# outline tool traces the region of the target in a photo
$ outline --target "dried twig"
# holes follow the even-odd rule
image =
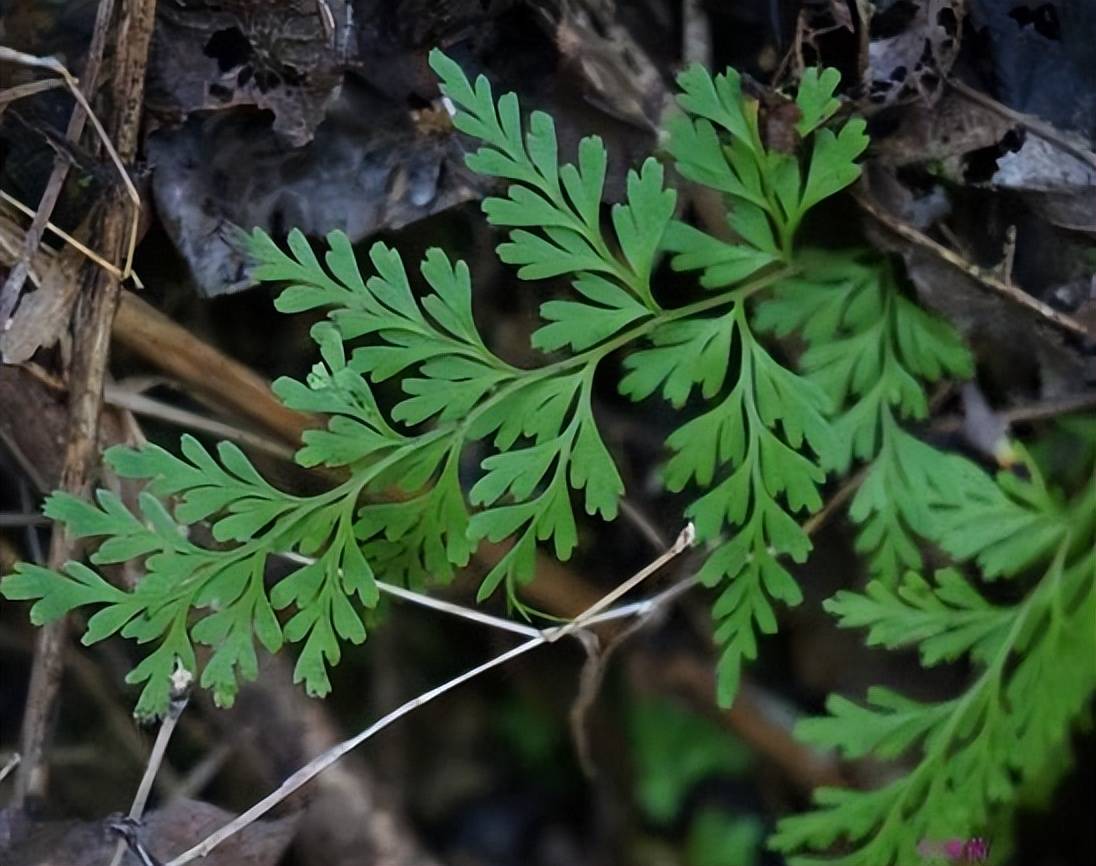
[[[968,261],[954,251],[925,235],[912,225],[890,214],[861,192],[853,190],[852,195],[860,206],[883,225],[904,239],[926,249],[968,275],[991,291],[1037,315],[1058,330],[1072,335],[1090,339],[1096,336],[1083,324],[1067,314],[1057,310],[1020,289],[1003,281],[988,271]]]
[[[597,621],[613,601],[637,585],[664,564],[685,550],[693,540],[694,532],[691,524],[681,534],[670,549],[598,601],[566,625],[542,631],[515,647],[416,697],[392,711],[355,736],[336,745],[293,773],[273,792],[204,840],[170,861],[166,866],[179,866],[205,856],[219,844],[255,821],[352,750],[399,719],[445,693],[538,647],[555,641]]]
[[[152,788],[172,735],[180,717],[188,702],[192,676],[187,670],[177,663],[176,671],[172,678],[172,691],[168,710],[161,724],[142,777],[127,817],[133,826],[137,826],[142,819]],[[129,845],[124,835],[117,843],[110,866],[119,866]]]
[[[535,637],[541,635],[541,630],[533,626],[494,616],[473,608],[469,608],[411,590],[380,580],[375,580],[378,589],[382,592],[412,603],[484,625],[493,627],[528,637]],[[304,565],[309,565],[315,562],[313,558],[290,552],[280,554],[284,559]]]
[[[1096,169],[1096,154],[1069,137],[1050,124],[1037,117],[1017,111],[1005,105],[955,78],[947,77],[946,82],[964,97],[1027,129],[1037,136],[1053,144],[1065,152]]]
[[[78,301],[75,314],[73,359],[69,371],[69,427],[60,487],[82,496],[96,462],[101,399],[110,339],[110,326],[117,304],[119,281],[107,272],[98,269],[89,275],[90,282]],[[13,805],[22,807],[28,796],[41,796],[46,791],[47,779],[44,751],[60,685],[67,628],[64,618],[42,628],[38,633],[21,735],[22,764],[17,774]],[[131,0],[116,31],[117,53],[112,102],[119,110],[112,123],[117,142],[118,163],[135,157],[140,110],[143,100],[144,72],[152,31],[155,0]],[[127,246],[125,201],[112,196],[100,210],[102,248],[115,257]],[[93,86],[113,11],[113,0],[102,0],[96,22],[86,78],[89,88]],[[64,531],[53,532],[48,564],[57,569],[74,554],[74,540]],[[33,255],[41,238],[27,234],[28,250]]]
[[[620,618],[629,617],[634,619],[626,628],[614,635],[604,648],[600,647],[595,635],[588,632],[581,633],[586,638],[582,641],[587,657],[580,672],[579,687],[569,712],[569,724],[580,765],[588,778],[594,778],[596,772],[586,731],[586,720],[600,692],[609,663],[614,653],[630,638],[645,628],[658,616],[663,614],[677,597],[700,583],[699,578],[694,575],[673,585],[656,596],[628,605],[619,606],[608,612]]]
[[[218,775],[225,765],[236,754],[237,742],[230,740],[216,745],[196,764],[183,776],[179,780],[177,785],[171,793],[171,800],[193,799],[198,796],[212,780]]]
[[[994,413],[996,417],[1007,425],[1020,424],[1045,420],[1063,415],[1096,410],[1096,394],[1079,394],[1017,406]],[[942,432],[952,432],[961,431],[964,427],[965,419],[957,416],[939,418],[933,425],[933,429]]]
[[[305,429],[320,426],[320,421],[313,417],[287,408],[272,393],[269,381],[202,340],[133,294],[127,292],[123,294],[113,328],[115,340],[183,383],[206,402],[228,409],[255,422],[293,446],[298,444]]]
[[[545,631],[546,640],[554,642],[598,620],[598,615],[664,565],[678,556],[695,542],[695,526],[690,522],[669,548],[662,554],[623,583],[597,601],[566,625]]]
[[[48,519],[36,512],[0,512],[0,528],[18,528],[44,526],[50,523]]]
[[[140,197],[120,155],[88,102],[95,89],[110,22],[113,16],[114,0],[101,0],[84,75],[87,93],[82,92],[75,77],[55,58],[29,55],[0,45],[0,60],[50,71],[60,76],[77,102],[66,131],[66,140],[74,142],[79,139],[86,121],[90,120],[106,152],[118,171],[133,208],[128,240],[122,272],[123,278],[130,274],[139,225]],[[9,273],[0,291],[0,328],[6,323],[15,307],[29,271],[30,261],[36,253],[46,226],[62,190],[69,168],[69,161],[58,156],[32,223],[27,232],[21,256]],[[137,86],[143,90],[143,79]],[[126,155],[132,160],[134,151]]]
[[[592,642],[585,643],[587,658],[580,675],[579,689],[569,714],[570,726],[580,764],[587,776],[592,778],[595,773],[586,734],[586,719],[597,698],[612,655],[624,642],[650,624],[651,620],[666,609],[671,601],[700,583],[699,578],[694,576],[670,587],[662,593],[650,599],[614,608],[612,612],[621,617],[634,617],[634,621],[625,629],[617,634],[601,649]],[[809,537],[818,532],[854,494],[868,474],[868,468],[864,467],[845,482],[821,509],[804,522],[803,530]],[[747,709],[744,715],[741,709],[735,717],[727,713],[726,718],[755,720],[763,716]],[[751,704],[752,698],[744,690],[739,697]],[[764,742],[775,742],[778,738],[769,737]],[[705,695],[704,704],[710,703],[710,697]],[[781,739],[782,752],[786,750]],[[817,762],[812,754],[812,764]]]
[[[52,89],[65,87],[66,83],[60,79],[48,79],[30,82],[9,88],[0,92],[0,114],[2,114],[5,108],[12,102]]]
[[[96,264],[120,280],[124,278],[123,271],[115,265],[74,237],[47,220],[44,227],[71,247]],[[34,218],[37,213],[17,199],[0,189],[0,198],[25,215]],[[138,288],[143,288],[143,284],[134,272],[130,272],[129,276]],[[37,254],[45,256],[52,255],[52,250],[41,245]],[[32,281],[35,275],[32,262],[29,266]],[[24,240],[29,232],[29,228],[24,234]]]
[[[0,783],[19,765],[21,759],[19,753],[13,753],[0,770]]]
[[[635,504],[626,496],[622,496],[620,500],[620,511],[622,516],[633,525],[650,545],[656,550],[661,550],[667,547],[667,541],[661,531],[639,506]]]
[[[139,393],[107,383],[104,392],[104,401],[110,405],[125,409],[138,415],[154,418],[185,428],[209,434],[285,460],[293,460],[294,450],[287,445],[187,410],[179,408]]]

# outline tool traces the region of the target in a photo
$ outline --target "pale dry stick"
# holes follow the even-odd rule
[[[597,698],[610,658],[619,646],[646,626],[654,615],[679,596],[702,583],[696,574],[671,586],[653,597],[615,608],[600,617],[599,621],[634,617],[634,621],[600,651],[587,645],[587,659],[580,676],[580,688],[570,712],[570,723],[580,763],[587,775],[593,777],[596,769],[590,755],[585,732],[585,719]],[[803,523],[802,528],[808,536],[814,535],[856,491],[868,473],[868,467],[864,467],[845,482],[820,510]]]
[[[375,580],[378,589],[382,592],[420,606],[446,613],[454,616],[528,637],[538,637],[542,635],[541,630],[535,627],[488,614],[475,609],[469,608],[411,590],[380,580]],[[311,565],[315,563],[314,558],[291,552],[283,552],[278,555],[282,558],[303,565]]]
[[[140,210],[140,195],[113,143],[79,86],[78,79],[70,73],[64,65],[52,57],[37,57],[0,45],[0,61],[10,62],[47,69],[59,75],[92,124],[108,157],[114,165],[130,200],[138,211]],[[122,270],[124,277],[129,275],[135,241],[127,253],[126,263]]]
[[[195,798],[218,774],[231,757],[235,756],[236,744],[230,741],[218,744],[184,775],[170,795],[170,801]]]
[[[553,642],[563,635],[556,635],[564,626],[545,630],[463,606],[379,580],[374,580],[380,591],[414,604],[492,627],[529,637],[546,637]],[[602,600],[577,616],[569,626],[582,620],[583,627],[642,614],[676,597],[698,583],[697,578],[689,578],[646,600],[624,605],[599,613],[593,609],[603,610]],[[615,599],[683,551],[692,542],[691,523],[671,548],[611,593]],[[279,553],[281,558],[304,565],[314,564],[314,558],[291,552]]]
[[[159,369],[186,385],[196,397],[256,422],[269,432],[296,448],[299,444],[304,430],[320,426],[320,419],[288,408],[273,395],[270,382],[242,364],[200,339],[131,292],[124,292],[113,325],[113,335],[116,342],[133,351]]]
[[[58,227],[47,219],[44,225],[45,229],[58,237],[87,258],[119,280],[124,279],[123,271],[115,265],[71,235]],[[35,211],[3,190],[0,190],[0,198],[25,215],[32,218],[36,216]],[[136,288],[143,289],[144,285],[136,273],[131,270],[128,275]],[[46,247],[40,246],[40,254],[51,255],[53,251]]]
[[[76,495],[85,496],[97,457],[99,425],[112,321],[117,307],[119,282],[104,270],[87,273],[88,285],[79,295],[73,314],[73,350],[68,372],[68,427],[59,487]],[[48,783],[48,766],[44,758],[52,717],[59,698],[68,623],[63,618],[40,629],[37,636],[20,737],[24,763],[17,775],[13,805],[23,806],[30,796],[44,796]],[[117,135],[117,152],[132,160],[136,154],[148,51],[151,41],[156,0],[127,0],[116,33],[116,49],[110,87],[114,112],[111,129]],[[126,201],[111,192],[97,211],[96,230],[109,257],[120,260],[126,248]],[[113,15],[113,0],[100,0],[87,68],[97,68]],[[48,564],[55,569],[74,556],[76,541],[69,533],[60,530],[52,535]],[[33,255],[39,240],[28,237],[28,253]],[[88,74],[89,86],[93,86],[98,74]]]
[[[381,718],[355,736],[336,745],[290,775],[279,787],[250,808],[199,843],[168,862],[165,866],[181,866],[207,854],[222,842],[257,820],[297,790],[358,746],[409,713],[453,689],[540,646],[550,643],[595,621],[608,605],[685,550],[696,536],[690,523],[679,536],[672,547],[566,625],[541,632],[515,647],[410,700]]]
[[[9,512],[0,512],[0,528],[19,528],[43,526],[50,524],[50,520],[37,513]]]
[[[672,585],[653,597],[628,605],[619,606],[603,613],[602,618],[614,613],[615,620],[630,615],[633,621],[621,630],[602,648],[593,632],[579,632],[587,656],[579,675],[579,687],[569,712],[570,727],[579,763],[588,778],[593,779],[597,774],[586,731],[586,718],[597,699],[612,656],[625,642],[645,628],[677,597],[700,583],[699,576],[695,575]],[[595,616],[588,623],[600,618]]]
[[[22,807],[30,795],[44,793],[48,777],[48,766],[44,757],[50,722],[59,695],[67,630],[65,619],[44,627],[37,634],[20,736],[23,761],[16,776],[12,806]],[[9,316],[14,309],[41,239],[45,223],[58,199],[69,169],[69,162],[58,155],[39,202],[39,209],[25,235],[23,250],[0,289],[0,328],[6,328]],[[79,448],[81,442],[88,443],[84,432],[98,425],[98,406],[69,399],[69,422],[72,431],[68,434],[61,481],[75,492],[82,492],[91,460],[89,448]],[[100,0],[83,73],[91,94],[98,79],[114,9],[114,0]],[[78,336],[74,360],[74,372],[84,384],[92,367],[84,362],[95,354],[91,346],[92,332]],[[71,541],[56,532],[51,540],[51,557],[58,566],[71,555]],[[88,116],[77,106],[70,116],[66,132],[68,141],[78,141]],[[28,475],[38,483],[37,470]]]
[[[691,521],[678,536],[671,547],[645,567],[599,600],[566,625],[546,630],[544,634],[547,641],[554,642],[567,635],[571,634],[595,621],[596,616],[664,565],[681,554],[694,543],[696,534],[694,525]]]
[[[1052,125],[1034,116],[1017,111],[956,79],[949,77],[945,79],[949,85],[966,98],[1024,127],[1037,136],[1055,145],[1063,151],[1084,162],[1096,171],[1096,154],[1069,138]]]
[[[90,120],[108,155],[118,171],[134,208],[122,277],[130,275],[140,219],[140,196],[113,144],[80,88],[77,79],[56,58],[31,55],[0,45],[0,60],[30,67],[46,69],[60,76],[78,104],[79,110],[72,112],[65,137],[72,142],[79,138],[86,120]],[[39,210],[27,232],[23,252],[0,289],[0,327],[4,326],[17,302],[28,274],[30,261],[37,251],[45,226],[59,197],[68,172],[68,162],[58,158],[39,203]],[[86,73],[89,91],[94,88],[105,44],[106,32],[113,14],[114,0],[102,0],[97,15]]]
[[[2,768],[0,768],[0,783],[20,764],[21,756],[16,752],[11,755]]]
[[[33,259],[41,242],[44,227],[56,204],[69,171],[70,163],[58,154],[55,158],[52,171],[39,201],[39,207],[24,238],[23,249],[0,289],[0,328],[4,328],[11,313],[15,309]],[[88,50],[87,61],[84,72],[90,94],[98,77],[106,42],[106,37],[114,7],[113,0],[108,0],[99,4],[92,40]],[[74,142],[80,139],[87,117],[79,105],[70,115],[66,131],[66,140]],[[28,61],[29,65],[34,66],[34,62]]]
[[[205,857],[219,844],[256,821],[281,802],[359,745],[407,714],[456,687],[480,675],[546,643],[545,637],[538,636],[420,695],[389,713],[354,737],[340,743],[290,775],[277,789],[204,840],[168,862],[165,866],[180,866],[200,857]]]
[[[1007,425],[1020,424],[1051,419],[1059,416],[1096,410],[1096,394],[1075,394],[1060,398],[1012,407],[995,413],[996,417]],[[962,430],[966,421],[963,417],[951,416],[940,419],[933,424],[933,430],[950,433]]]
[[[700,578],[695,574],[668,587],[664,590],[649,598],[618,606],[588,619],[586,623],[587,626],[634,617],[644,618],[653,612],[667,605],[678,597],[701,584]]]
[[[64,82],[58,79],[48,79],[44,80],[29,82],[0,91],[0,115],[10,103],[39,93],[66,86]]]
[[[104,389],[104,402],[139,415],[158,419],[185,428],[212,435],[279,458],[292,461],[295,451],[288,446],[270,439],[206,417],[197,413],[175,407],[145,395],[108,383]]]
[[[147,761],[147,749],[142,734],[133,723],[133,717],[113,696],[103,682],[103,668],[84,653],[74,653],[68,658],[66,668],[73,676],[73,683],[94,705],[87,708],[88,713],[101,721],[106,731],[126,753],[125,758],[131,761],[133,766],[143,766]],[[0,653],[7,651],[29,656],[33,651],[33,646],[29,638],[0,630]],[[161,794],[174,797],[183,784],[178,775],[168,764],[162,764],[158,772],[156,783]]]
[[[294,461],[295,449],[279,441],[270,438],[149,397],[142,393],[142,389],[164,385],[172,387],[178,387],[173,381],[162,377],[132,377],[126,380],[128,387],[109,382],[104,385],[103,402],[137,415],[153,418],[184,428],[212,435],[290,462]],[[64,392],[66,386],[60,379],[32,362],[27,362],[20,365],[22,369],[51,389]]]
[[[168,710],[160,727],[128,815],[128,819],[135,825],[142,819],[151,791],[171,738],[180,717],[188,702],[192,676],[188,671],[176,662],[176,669],[172,676],[172,692]],[[121,837],[117,843],[109,866],[119,866],[128,846],[126,838]]]
[[[633,525],[655,550],[664,550],[667,546],[667,542],[662,533],[639,507],[634,504],[626,497],[620,497],[620,514]]]
[[[910,224],[890,214],[861,192],[855,189],[851,195],[863,209],[886,227],[904,239],[931,252],[943,260],[962,271],[991,291],[1037,315],[1059,330],[1082,338],[1091,339],[1096,335],[1082,323],[1071,316],[1056,309],[1018,288],[1001,280],[986,270],[968,261],[952,250],[929,237]]]

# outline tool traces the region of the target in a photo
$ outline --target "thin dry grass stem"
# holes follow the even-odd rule
[[[152,35],[155,0],[132,0],[126,4],[116,36],[115,60],[110,85],[118,136],[117,149],[86,101],[97,83],[115,7],[114,0],[100,0],[84,71],[89,94],[81,93],[72,76],[58,62],[4,49],[0,54],[5,60],[51,69],[67,81],[81,110],[73,110],[65,137],[77,141],[85,119],[90,119],[121,174],[135,210],[127,233],[127,201],[114,195],[107,196],[96,217],[102,245],[111,259],[127,259],[126,270],[131,266],[140,200],[118,154],[134,160],[148,49]],[[79,297],[73,313],[73,349],[68,371],[68,427],[58,487],[82,495],[88,486],[96,463],[102,395],[112,322],[118,304],[119,281],[107,272],[93,271]],[[42,628],[37,635],[20,737],[24,762],[17,775],[13,805],[21,808],[29,797],[45,797],[48,785],[48,763],[44,760],[53,714],[59,698],[68,626],[63,618]],[[23,251],[0,291],[0,322],[5,324],[16,303],[52,208],[56,202],[69,165],[58,157],[36,214],[25,236]],[[63,532],[52,535],[48,563],[54,569],[75,556],[75,540]]]
[[[668,550],[564,626],[542,631],[533,630],[536,634],[517,646],[410,700],[381,718],[355,736],[336,745],[293,773],[273,792],[204,840],[170,861],[165,866],[181,866],[207,854],[222,842],[257,820],[297,790],[358,746],[399,719],[445,693],[540,646],[550,643],[603,619],[613,611],[606,609],[617,599],[688,548],[696,534],[690,523]],[[463,610],[459,615],[482,622],[480,615],[469,618]],[[428,606],[455,612],[432,604]],[[503,627],[494,621],[496,627]]]
[[[380,580],[374,581],[381,592],[420,606],[501,630],[532,638],[542,638],[548,642],[553,642],[582,628],[601,623],[643,614],[674,599],[697,583],[694,577],[674,585],[651,598],[606,610],[616,599],[625,594],[687,548],[693,542],[694,532],[690,523],[671,547],[617,588],[565,625],[544,629],[493,615]],[[284,559],[303,565],[309,565],[315,562],[313,558],[290,552],[279,554]]]
[[[46,70],[59,76],[92,125],[108,156],[118,172],[127,195],[133,206],[124,264],[120,269],[120,279],[128,278],[132,273],[132,265],[139,227],[141,205],[140,196],[123,162],[109,136],[81,90],[77,78],[55,58],[34,56],[0,44],[0,61]],[[0,318],[5,320],[15,306],[28,272],[27,261],[36,251],[40,237],[40,231],[28,231],[28,245],[24,250],[20,262],[11,271],[0,292],[0,307],[6,314]],[[48,211],[52,211],[59,188],[46,203]],[[35,217],[42,224],[48,223],[49,212],[43,217]]]
[[[57,79],[48,79],[44,80],[29,82],[0,91],[0,115],[10,103],[39,93],[65,86],[65,81]]]
[[[127,276],[121,269],[51,222],[46,219],[45,228],[65,242],[91,261],[120,280]],[[25,215],[34,218],[35,211],[3,190],[0,190],[0,198]],[[144,285],[136,273],[131,270],[128,275],[137,289],[143,289]],[[48,248],[40,248],[40,252],[49,254]]]
[[[181,427],[225,439],[284,460],[293,461],[294,450],[287,445],[191,411],[179,408],[132,390],[108,383],[104,389],[104,403],[127,410],[137,415],[153,418]]]
[[[180,779],[176,788],[171,794],[171,801],[196,798],[205,788],[220,772],[228,761],[235,755],[236,743],[231,741],[221,743],[215,746],[195,765]]]
[[[598,614],[604,611],[620,598],[664,565],[681,554],[695,542],[695,526],[690,522],[678,536],[673,545],[649,564],[584,611],[570,623],[544,632],[548,642],[554,642],[588,625],[595,620]]]
[[[407,589],[381,580],[375,580],[376,584],[381,592],[421,606],[492,627],[529,637],[541,636],[541,630],[536,627],[513,621]],[[309,565],[315,563],[313,558],[290,552],[280,554],[282,558],[303,565]]]
[[[667,547],[668,542],[661,531],[640,507],[635,504],[626,497],[622,497],[620,501],[620,514],[633,525],[655,550],[661,551]]]
[[[24,759],[16,775],[12,805],[20,809],[29,797],[45,795],[48,784],[48,764],[44,757],[50,730],[50,722],[59,696],[68,624],[63,620],[48,625],[37,633],[20,734],[20,748]],[[45,224],[58,200],[69,169],[69,162],[58,154],[39,202],[39,208],[23,238],[23,246],[0,289],[0,328],[7,328],[9,315],[14,311],[41,241]],[[90,433],[97,430],[99,410],[94,400],[79,401],[69,397],[69,426],[60,480],[65,487],[78,491],[84,486],[90,465]],[[97,8],[92,38],[88,48],[84,72],[90,91],[99,76],[114,9],[114,0],[101,0]],[[75,386],[82,389],[92,385],[98,369],[94,344],[98,330],[93,323],[74,342],[74,353],[70,366]],[[56,532],[51,539],[50,558],[57,565],[72,555],[71,542]],[[76,142],[82,134],[87,116],[79,106],[71,113],[66,129],[66,140]],[[92,292],[83,309],[94,311],[99,295]],[[34,66],[34,58],[29,56],[24,61]]]
[[[599,695],[610,660],[617,649],[669,608],[671,602],[700,583],[699,577],[694,575],[672,585],[655,596],[627,605],[617,606],[601,615],[602,622],[611,614],[616,618],[632,618],[627,627],[620,631],[602,648],[592,632],[578,632],[587,655],[579,679],[579,687],[569,713],[569,723],[579,763],[588,778],[593,779],[596,775],[596,767],[586,730],[586,720]]]
[[[1038,316],[1042,321],[1059,331],[1087,339],[1094,336],[1092,330],[1075,318],[1054,308],[1017,287],[999,278],[993,273],[969,261],[955,251],[931,238],[912,225],[888,212],[860,190],[853,190],[850,195],[864,210],[885,227],[903,239],[923,248],[967,275],[990,291]]]
[[[181,715],[189,700],[189,691],[192,680],[190,672],[178,665],[173,680],[172,695],[168,710],[162,722],[128,815],[129,820],[135,824],[142,819],[151,791],[171,738]],[[110,866],[120,866],[122,860],[128,847],[127,840],[123,837],[117,842]]]
[[[651,598],[616,607],[602,615],[601,621],[610,618],[634,618],[632,622],[602,649],[592,642],[584,642],[587,658],[580,675],[579,689],[569,715],[570,725],[580,764],[588,777],[593,778],[596,772],[586,733],[586,719],[598,696],[610,659],[619,646],[647,626],[655,615],[669,607],[670,602],[701,583],[698,576],[694,575],[676,583]],[[803,523],[803,530],[809,536],[816,534],[855,493],[868,473],[868,467],[864,467],[844,483],[820,510]]]
[[[5,763],[3,767],[0,767],[0,782],[2,782],[19,764],[21,760],[19,753],[13,753]]]
[[[60,76],[69,90],[86,114],[110,159],[116,168],[136,211],[140,211],[140,196],[132,180],[110,138],[79,87],[78,79],[71,74],[63,64],[51,57],[37,57],[0,45],[0,61],[41,68],[51,71]],[[123,276],[128,276],[131,270],[133,251],[135,247],[136,223],[135,219],[125,265],[122,269]]]

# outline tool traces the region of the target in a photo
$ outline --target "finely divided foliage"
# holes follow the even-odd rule
[[[795,153],[766,146],[757,102],[743,94],[739,75],[690,68],[679,76],[681,115],[669,125],[668,150],[681,176],[726,194],[728,231],[714,237],[677,219],[677,198],[654,157],[627,175],[624,201],[602,211],[607,150],[596,136],[580,141],[575,162],[561,164],[552,119],[540,111],[523,118],[513,93],[496,100],[484,76],[473,82],[439,51],[431,57],[459,130],[478,143],[468,166],[507,183],[504,194],[483,201],[486,218],[509,235],[498,253],[523,279],[569,278],[573,299],[545,301],[531,345],[551,356],[532,370],[515,367],[493,353],[476,329],[468,267],[433,248],[419,265],[416,289],[398,252],[374,243],[366,278],[345,235],[331,233],[322,261],[298,231],[284,250],[259,230],[253,234],[254,278],[286,285],[276,304],[282,312],[326,311],[313,333],[321,359],[304,382],[281,378],[273,387],[287,407],[327,416],[325,428],[307,431],[296,461],[343,479],[321,494],[296,497],[270,486],[237,447],[222,442],[213,452],[186,436],[178,457],[157,446],[109,449],[105,459],[120,476],[148,481],[133,510],[106,490],[92,504],[58,492],[45,510],[78,536],[103,539],[90,562],[104,566],[143,556],[147,574],[132,592],[117,588],[87,566],[70,562],[61,574],[23,563],[0,586],[5,597],[35,600],[31,619],[44,623],[80,606],[97,606],[83,639],[88,644],[117,632],[155,646],[128,678],[145,684],[136,712],[152,716],[165,708],[173,665],[199,669],[194,642],[210,647],[199,680],[226,706],[257,671],[255,640],[274,653],[287,641],[300,644],[295,678],[323,696],[343,643],[364,641],[366,614],[380,597],[374,575],[416,587],[451,579],[484,539],[511,544],[481,583],[480,601],[500,591],[522,613],[521,586],[532,577],[539,544],[566,560],[580,543],[575,508],[613,520],[625,487],[594,415],[594,381],[605,358],[623,352],[622,394],[635,401],[658,395],[689,415],[669,437],[665,485],[690,497],[685,511],[710,549],[700,577],[719,592],[714,604],[721,703],[733,701],[743,663],[757,655],[757,634],[777,630],[773,600],[795,605],[803,597],[786,564],[805,560],[812,546],[799,520],[819,508],[827,472],[847,473],[855,460],[871,464],[851,510],[876,579],[864,593],[841,592],[826,605],[845,626],[868,627],[868,641],[889,647],[918,644],[926,665],[967,656],[984,672],[959,699],[932,706],[874,690],[866,708],[834,697],[829,718],[804,724],[803,737],[849,754],[893,757],[921,748],[917,769],[878,792],[822,791],[819,811],[784,821],[774,842],[785,851],[845,845],[848,863],[908,862],[919,836],[976,828],[1060,740],[1094,683],[1075,647],[1093,639],[1093,496],[1067,504],[1030,463],[1031,480],[991,478],[966,459],[936,451],[902,426],[927,416],[924,383],[972,373],[971,358],[952,330],[907,299],[887,264],[867,254],[799,250],[795,235],[809,209],[854,181],[867,140],[861,119],[839,120],[835,70],[806,70],[796,96]],[[958,569],[918,576],[921,539],[997,578],[1044,567],[1045,575],[1021,602],[1007,607],[988,602]],[[695,273],[704,292],[686,304],[651,283],[662,253],[675,271]],[[797,371],[784,364],[769,335],[799,337],[807,344]],[[268,558],[285,551],[313,558],[270,584]],[[475,472],[461,461],[472,442],[488,452]],[[378,402],[374,388],[396,379],[401,397]],[[1024,696],[1044,694],[1038,709]]]
[[[896,583],[874,580],[864,593],[841,591],[825,605],[845,627],[868,627],[868,643],[892,648],[917,647],[925,666],[967,657],[977,670],[968,687],[953,699],[925,705],[881,688],[869,690],[867,707],[833,695],[826,706],[831,716],[802,723],[797,734],[817,746],[836,749],[847,757],[905,758],[912,769],[880,789],[868,791],[821,789],[816,793],[817,811],[782,820],[772,844],[787,853],[806,848],[824,852],[841,842],[841,856],[826,859],[798,858],[797,863],[879,864],[917,862],[919,840],[984,834],[1010,812],[1024,786],[1037,786],[1046,772],[1062,765],[1058,754],[1068,749],[1069,727],[1089,703],[1096,685],[1096,469],[1090,450],[1085,468],[1090,482],[1068,503],[1046,487],[1034,462],[1027,462],[1032,481],[1005,474],[998,483],[981,474],[955,475],[933,492],[931,537],[958,562],[977,563],[986,577],[1027,578],[1028,591],[1017,603],[991,604],[958,570],[944,569],[928,580],[912,572]],[[1090,433],[1089,447],[1096,451],[1096,437]]]

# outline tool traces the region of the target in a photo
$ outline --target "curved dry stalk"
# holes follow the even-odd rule
[[[113,143],[80,87],[77,78],[59,61],[52,57],[37,57],[0,44],[0,61],[48,71],[60,77],[79,106],[70,118],[66,136],[71,141],[77,139],[82,131],[85,120],[90,121],[108,156],[117,170],[133,208],[124,263],[121,269],[121,279],[130,276],[139,228],[141,204],[139,193]],[[17,303],[29,271],[29,263],[37,251],[46,224],[58,199],[68,171],[68,161],[57,160],[33,221],[26,234],[25,244],[19,259],[9,273],[0,291],[0,328],[6,322]],[[86,77],[89,94],[95,86],[110,19],[113,14],[114,2],[100,3]]]
[[[163,719],[128,815],[128,819],[132,826],[137,826],[142,818],[157,774],[178,721],[189,700],[189,691],[193,678],[191,674],[177,662],[176,670],[172,678],[172,693],[167,713]],[[119,866],[129,845],[129,839],[123,834],[117,842],[110,866]]]
[[[219,844],[257,820],[297,790],[358,746],[409,713],[457,687],[538,647],[558,640],[608,616],[612,611],[606,609],[617,599],[688,548],[694,540],[695,530],[690,522],[669,549],[565,625],[556,628],[540,631],[526,641],[399,706],[353,737],[340,743],[318,756],[285,779],[279,787],[243,813],[196,845],[168,862],[165,866],[180,866],[207,855]],[[456,614],[455,605],[444,608],[429,605]],[[476,621],[485,622],[481,617],[475,617]]]

